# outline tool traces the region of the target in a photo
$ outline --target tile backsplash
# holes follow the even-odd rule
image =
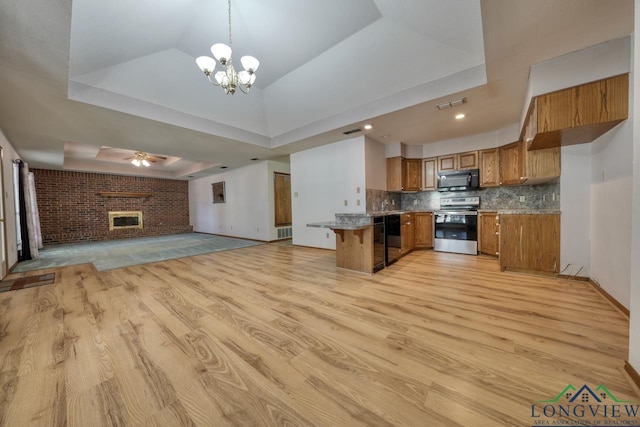
[[[385,191],[367,189],[366,193],[367,199],[367,211],[380,211],[383,199],[389,202],[387,209],[418,210],[436,210],[440,208],[440,197],[455,197],[480,196],[480,209],[512,210],[525,209],[560,209],[560,186],[558,181],[544,184],[484,188],[476,191],[448,193],[442,193],[435,191],[428,191],[412,193],[393,193]],[[393,199],[396,205],[390,205]],[[523,196],[525,201],[520,201]]]

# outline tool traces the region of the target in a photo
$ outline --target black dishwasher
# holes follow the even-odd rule
[[[385,220],[386,252],[385,250],[386,257],[385,261],[387,266],[393,263],[400,257],[401,243],[401,218],[399,214],[393,214],[385,216]]]
[[[373,234],[374,246],[373,271],[374,273],[384,268],[385,264],[385,230],[384,217],[373,217]]]

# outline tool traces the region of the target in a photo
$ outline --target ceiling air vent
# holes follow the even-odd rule
[[[349,130],[343,132],[344,135],[349,135],[354,133],[361,132],[362,130],[358,128]]]
[[[461,105],[467,102],[466,97],[455,99],[454,100],[437,105],[437,109],[439,110],[443,110],[460,105]]]

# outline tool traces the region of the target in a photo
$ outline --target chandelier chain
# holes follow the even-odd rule
[[[229,39],[229,44],[230,48],[232,46],[232,42],[231,21],[231,0],[228,0],[228,24],[229,35],[228,33]]]

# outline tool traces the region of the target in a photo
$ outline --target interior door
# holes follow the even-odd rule
[[[274,190],[275,200],[275,227],[288,226],[292,224],[291,193],[291,180],[289,174],[275,172],[274,176],[275,192]]]

